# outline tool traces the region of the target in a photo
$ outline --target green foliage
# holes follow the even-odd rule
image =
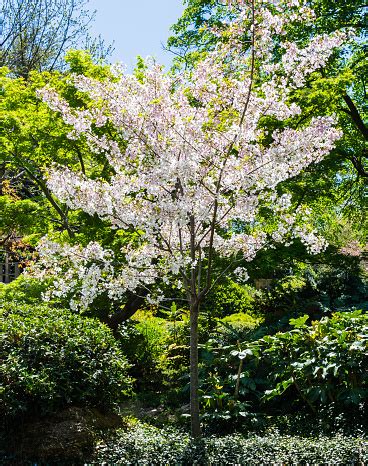
[[[107,77],[111,75],[110,67],[101,63],[97,64],[93,56],[87,51],[71,49],[66,53],[65,57],[65,61],[68,66],[71,73],[80,74],[102,80]]]
[[[230,344],[223,339],[223,335],[216,336],[201,346],[200,387],[202,414],[203,419],[209,426],[217,431],[228,431],[241,425],[251,427],[256,426],[258,422],[254,405],[261,396],[260,388],[264,382],[260,377],[255,374],[255,363],[244,365],[245,353],[241,351],[239,340],[233,342],[233,336]]]
[[[136,381],[136,389],[143,399],[149,393],[151,403],[154,395],[156,401],[160,398],[165,405],[176,406],[187,403],[189,394],[189,318],[188,311],[184,309],[177,309],[175,303],[170,311],[160,311],[161,315],[165,314],[167,318],[163,319],[154,315],[150,311],[144,310],[138,311],[130,320],[119,326],[120,344],[132,365],[131,374]],[[239,334],[244,335],[257,326],[260,320],[244,314],[240,314],[234,317],[228,316],[228,322],[218,323],[214,319],[213,326],[219,325],[219,331],[224,338],[225,333],[230,332],[239,338]],[[201,357],[206,354],[205,346],[209,336],[209,327],[207,317],[202,315],[200,319],[199,332],[199,339],[204,345],[201,351]]]
[[[209,316],[222,318],[229,315],[238,313],[249,314],[257,314],[256,309],[256,298],[259,294],[255,289],[247,285],[241,285],[228,279],[224,284],[219,285],[208,295],[202,308],[203,312],[208,312]]]
[[[285,279],[278,280],[275,289],[275,293],[282,296],[286,294],[292,294],[297,292],[305,287],[306,281],[304,277],[299,276],[295,275],[291,275],[284,278]]]
[[[367,275],[353,267],[343,266],[340,264],[334,267],[333,265],[321,266],[318,274],[316,278],[316,286],[319,292],[324,305],[332,309],[347,309],[351,308],[368,310],[368,284]]]
[[[140,391],[156,391],[161,389],[163,381],[162,366],[165,358],[168,345],[169,333],[169,323],[163,319],[155,316],[149,311],[140,310],[130,320],[119,326],[119,336],[121,347],[131,363],[133,364],[131,372]]]
[[[168,47],[178,51],[178,56],[175,61],[178,67],[182,66],[183,64],[191,66],[196,62],[211,48],[216,44],[216,37],[211,31],[211,26],[219,26],[226,17],[227,8],[222,3],[215,0],[185,0],[186,7],[181,18],[171,28],[174,34],[168,40]],[[210,28],[206,28],[207,24]]]
[[[156,317],[149,313],[138,312],[132,317],[136,324],[135,326],[137,330],[143,337],[145,342],[146,342],[144,350],[147,355],[148,352],[153,361],[159,361],[163,353],[163,346],[165,345],[169,335],[168,322],[161,318]]]
[[[168,327],[169,333],[166,343],[165,351],[161,360],[160,367],[162,374],[164,392],[163,397],[165,403],[174,406],[182,405],[189,402],[189,352],[190,335],[189,316],[187,311],[179,310],[175,315],[174,320],[171,320]],[[208,321],[204,322],[204,315],[199,318],[199,340],[203,341],[208,338],[207,327]]]
[[[254,411],[254,402],[259,398],[260,394],[258,385],[263,383],[260,377],[253,379],[251,372],[251,365],[244,367],[243,360],[246,354],[240,353],[240,341],[251,341],[260,336],[259,332],[262,318],[256,318],[246,313],[238,313],[227,316],[218,321],[218,325],[208,341],[202,345],[200,349],[201,397],[202,417],[206,424],[218,431],[229,431],[229,423],[231,419],[231,429],[240,426],[255,427],[260,420]]]
[[[83,406],[110,407],[122,400],[130,391],[131,381],[127,374],[129,366],[125,357],[108,329],[102,324],[92,319],[83,318],[68,311],[40,306],[23,305],[12,303],[0,309],[1,340],[0,411],[2,417],[14,419],[18,416],[52,412],[72,404]]]
[[[256,339],[263,335],[263,328],[262,324],[265,318],[261,317],[254,317],[248,314],[242,313],[235,313],[218,320],[217,322],[217,326],[212,332],[211,336],[218,345],[224,346],[235,345],[239,342]]]
[[[262,322],[262,318],[256,318],[250,315],[243,312],[238,312],[240,313],[235,313],[227,316],[220,320],[219,319],[219,324],[226,324],[234,329],[240,331],[244,330],[246,331],[253,330]]]
[[[309,316],[305,315],[290,320],[291,331],[273,334],[263,326],[247,331],[246,340],[241,341],[236,335],[213,333],[213,337],[201,346],[200,356],[201,362],[201,395],[203,419],[211,429],[227,430],[239,426],[253,428],[263,422],[261,414],[290,413],[297,409],[323,419],[328,414],[326,409],[333,410],[335,417],[343,413],[350,413],[350,416],[364,416],[368,391],[366,372],[368,368],[368,315],[359,311],[352,312],[339,312],[308,325]]]
[[[268,322],[272,321],[281,316],[291,316],[296,313],[307,312],[315,318],[321,317],[323,311],[332,310],[368,309],[367,295],[368,285],[367,277],[361,268],[359,258],[346,256],[335,251],[324,254],[325,262],[315,262],[307,263],[294,260],[289,265],[288,270],[282,271],[282,263],[277,273],[279,278],[274,279],[270,289],[265,291],[257,298],[256,305],[264,314]]]
[[[39,216],[42,212],[41,205],[29,199],[22,200],[13,198],[7,195],[0,196],[0,235],[12,230],[24,232],[26,234],[30,234],[45,229],[45,219]]]
[[[221,437],[211,437],[195,442],[190,440],[189,436],[175,429],[166,428],[161,430],[144,424],[136,423],[130,429],[118,431],[115,436],[99,444],[98,451],[93,459],[96,463],[121,464],[199,464],[203,465],[216,464],[245,464],[249,465],[264,464],[341,464],[350,465],[362,463],[368,460],[368,443],[362,439],[341,436],[331,437],[305,438],[290,436],[282,436],[278,434],[246,437],[238,434]]]
[[[82,231],[90,239],[91,235],[98,239],[103,236],[104,222],[90,219],[86,221],[86,216],[79,213],[70,213],[68,209],[53,196],[46,185],[47,171],[54,162],[73,169],[77,168],[92,177],[108,177],[110,174],[106,167],[104,157],[92,153],[84,141],[71,141],[67,136],[71,127],[64,123],[60,115],[50,111],[49,107],[37,96],[37,90],[48,86],[58,91],[71,107],[80,106],[87,106],[89,102],[85,95],[74,88],[70,80],[70,73],[82,74],[102,81],[111,74],[109,67],[102,65],[96,65],[86,52],[72,50],[67,53],[66,62],[69,68],[68,73],[31,71],[27,80],[13,77],[7,68],[0,68],[0,86],[1,90],[0,113],[0,162],[4,165],[0,180],[0,201],[2,209],[0,235],[10,230],[19,235],[37,234],[42,235],[47,233],[64,231],[70,239],[75,237],[76,232]],[[1,194],[7,194],[1,185],[5,182],[9,185],[9,190],[13,195],[13,199],[7,197],[1,198]],[[98,235],[94,235],[97,223],[100,231]],[[82,243],[86,238],[77,238]]]
[[[368,361],[368,315],[359,311],[352,312],[339,312],[315,322],[310,326],[305,325],[309,316],[292,319],[289,323],[294,327],[290,332],[280,333],[273,336],[268,335],[257,341],[248,345],[251,357],[255,357],[261,364],[267,364],[270,370],[269,379],[273,387],[264,393],[264,400],[271,400],[280,396],[284,396],[292,389],[296,400],[307,405],[313,412],[317,412],[318,406],[333,403],[339,403],[343,409],[344,405],[358,405],[366,401],[368,393],[367,377]]]
[[[26,304],[38,304],[42,299],[42,294],[46,289],[46,283],[42,283],[36,279],[20,275],[17,279],[8,284],[0,283],[0,305],[6,305],[6,303],[14,302]]]
[[[288,275],[276,281],[270,291],[263,293],[263,307],[274,310],[281,309],[284,311],[291,311],[298,309],[298,305],[304,304],[304,299],[300,300],[300,296],[307,286],[308,282],[305,276],[298,274],[291,275]]]

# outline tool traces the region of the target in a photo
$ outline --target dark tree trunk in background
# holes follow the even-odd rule
[[[132,294],[129,296],[123,308],[117,310],[113,313],[111,317],[107,319],[105,323],[115,332],[118,330],[118,326],[132,317],[143,305],[145,300],[145,296],[148,292],[145,290],[139,290],[139,296]]]

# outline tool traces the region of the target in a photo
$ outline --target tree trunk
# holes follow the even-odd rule
[[[199,438],[201,435],[199,412],[199,397],[198,390],[199,386],[198,367],[198,324],[199,304],[198,300],[192,298],[190,306],[190,403],[191,425],[191,433],[193,438]]]
[[[122,309],[120,308],[113,313],[111,317],[107,319],[105,323],[115,332],[120,324],[126,321],[132,317],[143,305],[145,300],[144,296],[148,294],[148,291],[144,290],[138,290],[139,296],[132,293],[128,295],[127,301]]]

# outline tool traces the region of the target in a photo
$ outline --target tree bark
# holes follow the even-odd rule
[[[191,425],[191,433],[193,438],[201,438],[201,431],[199,413],[199,397],[198,390],[199,386],[198,363],[198,327],[199,301],[192,297],[190,305],[190,403]]]
[[[343,98],[349,109],[349,113],[355,125],[367,142],[368,138],[368,128],[365,124],[357,108],[352,100],[348,94],[347,94],[343,96]]]
[[[140,294],[138,296],[132,293],[128,297],[127,301],[122,309],[116,310],[111,317],[106,320],[106,324],[115,332],[117,331],[119,325],[129,319],[141,308],[144,303],[145,298],[144,297],[148,292],[145,290],[138,290]]]

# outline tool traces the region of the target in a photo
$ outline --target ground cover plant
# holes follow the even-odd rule
[[[247,436],[236,434],[219,437],[209,437],[194,443],[187,434],[172,428],[160,429],[145,424],[134,424],[128,430],[117,432],[116,436],[106,441],[101,441],[96,450],[95,461],[99,462],[131,464],[197,464],[205,465],[210,464],[304,464],[341,464],[352,465],[366,462],[368,458],[368,445],[366,441],[352,437],[337,436],[333,437],[321,436],[313,438],[306,438],[290,436],[285,436],[275,433]]]

